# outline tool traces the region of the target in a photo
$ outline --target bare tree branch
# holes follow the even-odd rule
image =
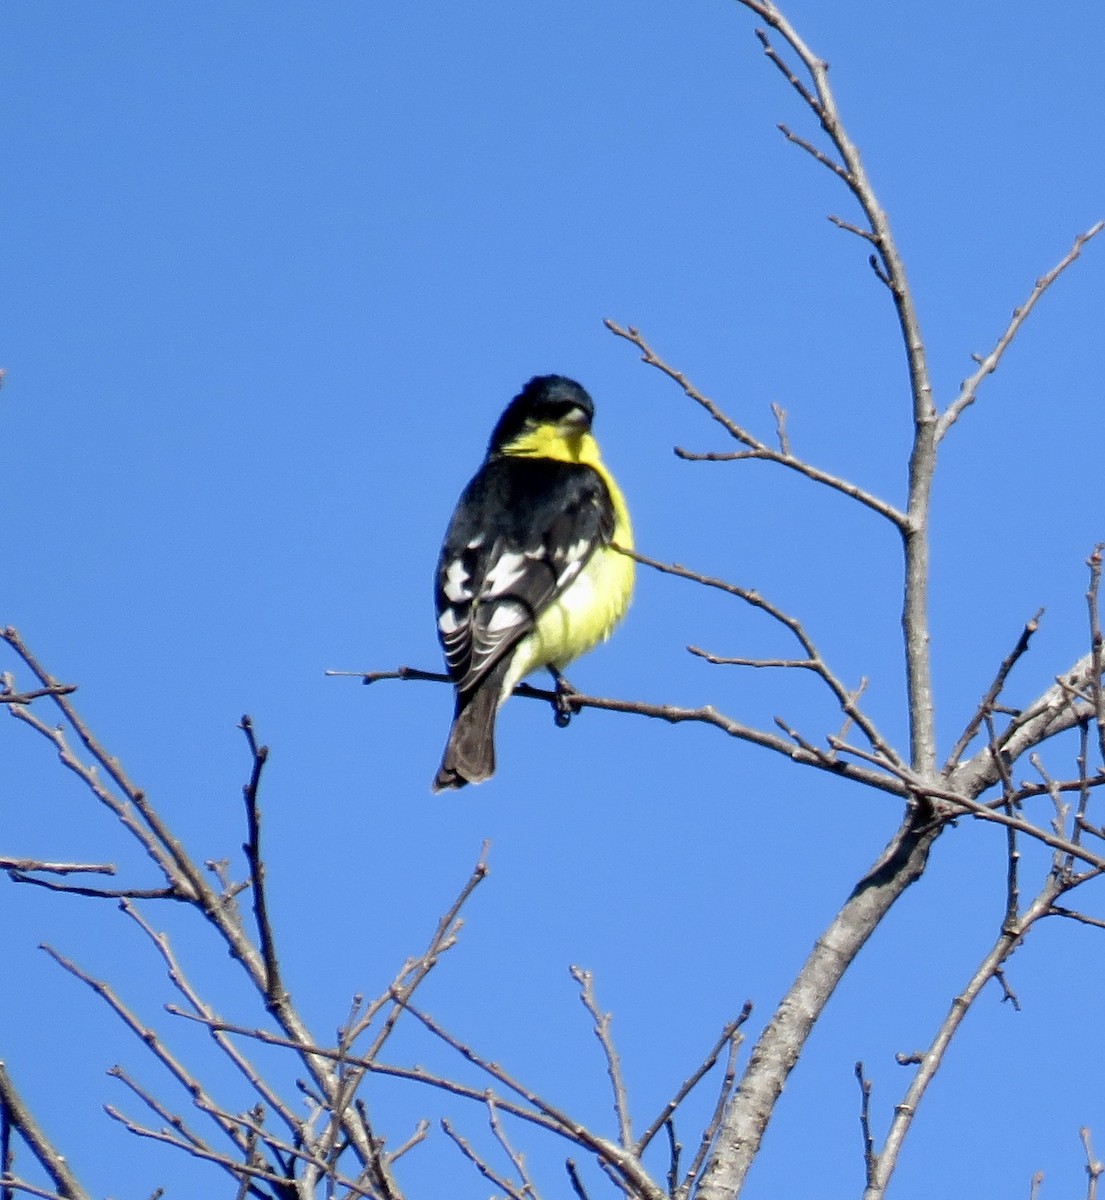
[[[572,710],[588,708],[631,714],[678,724],[688,722],[705,724],[720,730],[729,736],[772,750],[799,764],[820,769],[904,798],[909,792],[897,778],[836,759],[830,754],[806,745],[796,746],[793,740],[781,737],[731,719],[709,705],[694,708],[588,695],[574,690],[566,700]],[[522,683],[515,687],[513,695],[555,704],[559,693]],[[373,681],[380,679],[425,679],[429,674],[401,668],[396,671],[367,673]],[[350,672],[360,678],[361,672]]]
[[[579,1176],[577,1166],[573,1160],[569,1159],[566,1162],[566,1169],[571,1183],[578,1200],[590,1200]]]
[[[783,465],[812,480],[844,494],[886,518],[901,529],[906,527],[907,517],[893,506],[857,485],[822,470],[793,455],[785,438],[779,451],[772,449],[726,415],[717,404],[697,389],[684,374],[668,364],[655,353],[637,329],[631,326],[623,327],[609,318],[604,318],[604,324],[611,332],[636,346],[641,352],[642,360],[666,375],[679,385],[687,396],[698,404],[736,440],[747,446],[748,450],[731,454],[697,455],[677,450],[678,455],[691,460],[730,461],[745,459],[759,459]]]
[[[870,1121],[870,1105],[872,1086],[870,1080],[866,1078],[862,1061],[856,1061],[855,1074],[861,1095],[860,1121],[863,1144],[863,1155],[865,1179],[865,1186],[870,1187],[875,1177],[878,1167],[878,1156],[874,1150],[874,1142]]]
[[[824,933],[818,939],[803,968],[756,1043],[742,1079],[725,1112],[714,1148],[696,1193],[696,1200],[728,1200],[737,1193],[756,1153],[785,1082],[802,1051],[816,1021],[851,962],[897,899],[924,871],[931,846],[943,827],[918,806],[911,811],[876,863],[858,885]]]
[[[799,620],[765,599],[756,590],[743,588],[688,569],[679,564],[664,563],[634,551],[626,551],[635,561],[666,574],[670,574],[735,596],[772,617],[792,634],[806,654],[806,659],[800,664],[813,672],[825,683],[844,714],[859,728],[880,757],[894,764],[902,765],[902,759],[869,718],[857,706],[858,693],[848,689],[844,684],[829,668],[816,645]]]
[[[881,1200],[896,1166],[903,1142],[911,1126],[919,1104],[942,1062],[950,1043],[970,1008],[988,981],[998,976],[1003,965],[1035,922],[1048,914],[1054,898],[1064,890],[1064,884],[1053,874],[1019,921],[1005,928],[964,989],[953,1001],[949,1013],[929,1048],[921,1057],[919,1068],[904,1097],[897,1107],[882,1148],[875,1157],[875,1167],[864,1193],[864,1200]]]
[[[268,991],[269,972],[264,955],[248,936],[234,905],[226,903],[226,897],[214,889],[200,866],[193,861],[142,790],[129,779],[120,762],[103,747],[65,695],[51,694],[50,698],[92,756],[122,794],[122,799],[103,784],[92,766],[83,764],[70,750],[61,727],[51,729],[24,706],[10,706],[12,715],[25,721],[56,745],[62,762],[83,780],[98,800],[110,809],[164,873],[168,887],[178,898],[195,905],[221,937],[233,958],[240,964],[288,1038],[307,1048],[317,1043],[285,991]],[[304,1049],[304,1064],[340,1122],[341,1129],[363,1164],[387,1175],[388,1167],[379,1157],[377,1140],[351,1105],[338,1103],[344,1085],[332,1063]],[[59,682],[51,677],[12,627],[0,631],[0,639],[7,643],[45,688],[55,688]],[[379,1188],[398,1198],[400,1191],[390,1179],[375,1180]]]
[[[751,1015],[752,1005],[750,1001],[745,1003],[739,1016],[733,1021],[728,1023],[702,1064],[687,1078],[636,1143],[636,1152],[639,1158],[661,1128],[670,1121],[682,1103],[698,1084],[715,1066],[722,1050],[727,1046],[735,1051],[744,1039],[739,1030]]]
[[[15,690],[13,675],[8,672],[2,672],[0,676],[0,704],[21,705],[27,705],[38,699],[48,696],[67,695],[74,693],[77,689],[76,685],[69,685],[57,683],[28,691],[19,692]]]
[[[1066,918],[1096,928],[1105,929],[1105,920],[1098,918],[1058,905],[1053,905],[1051,914]]]
[[[703,1131],[697,1152],[678,1190],[678,1200],[686,1200],[702,1172],[719,1131],[736,1082],[736,1069],[737,1055],[742,1041],[741,1037],[734,1036],[730,1041],[726,1063],[713,1112]]]
[[[225,1136],[231,1140],[239,1151],[247,1149],[247,1141],[236,1124],[221,1120],[213,1115],[219,1108],[195,1075],[177,1056],[172,1053],[153,1029],[145,1025],[133,1011],[126,1005],[107,981],[96,978],[48,944],[42,944],[41,948],[62,968],[84,983],[103,999],[122,1021],[139,1039],[188,1093],[197,1107],[210,1115]]]
[[[489,1125],[493,1134],[517,1173],[520,1183],[520,1195],[529,1200],[539,1200],[535,1185],[526,1167],[523,1155],[514,1148],[507,1137],[498,1113],[498,1107],[493,1096],[489,1094],[486,1101],[487,1105]]]
[[[10,879],[15,883],[26,884],[51,891],[90,898],[118,900],[126,899],[139,900],[159,899],[188,903],[187,898],[181,895],[174,887],[160,888],[98,888],[84,885],[70,884],[42,878],[14,870],[10,872]]]
[[[868,177],[859,151],[844,127],[828,77],[828,64],[811,50],[779,8],[770,0],[739,0],[778,33],[800,61],[808,77],[808,84],[783,63],[764,30],[756,33],[770,61],[783,72],[828,137],[839,158],[837,163],[783,127],[784,134],[804,147],[844,182],[864,213],[870,229],[862,235],[876,247],[870,261],[892,296],[908,367],[914,434],[909,463],[908,502],[904,515],[895,509],[895,522],[902,534],[905,559],[905,582],[902,615],[910,706],[910,760],[915,771],[926,778],[935,773],[935,733],[928,623],[928,510],[934,470],[937,420],[923,339],[905,268],[885,212]]]
[[[73,1200],[70,1194],[62,1195],[57,1192],[48,1191],[10,1174],[0,1176],[0,1188],[9,1195],[4,1195],[3,1200],[9,1200],[10,1193],[17,1191],[29,1195],[42,1198],[42,1200]]]
[[[990,353],[984,357],[974,356],[979,369],[962,383],[959,394],[940,417],[937,426],[936,441],[940,441],[965,410],[976,401],[979,386],[986,377],[994,372],[1005,352],[1039,300],[1060,275],[1079,258],[1085,245],[1105,228],[1105,221],[1099,221],[1089,229],[1076,237],[1070,251],[1049,271],[1037,280],[1026,301],[1013,311],[1012,318]]]
[[[632,1150],[628,1151],[612,1140],[600,1136],[553,1105],[505,1071],[501,1066],[485,1058],[453,1035],[426,1013],[408,1004],[407,1011],[432,1034],[457,1052],[460,1056],[525,1102],[521,1104],[497,1095],[492,1097],[498,1109],[556,1134],[587,1150],[619,1176],[623,1182],[637,1189],[639,1200],[667,1200],[662,1191],[651,1179]],[[264,1044],[302,1050],[377,1074],[409,1080],[480,1103],[486,1103],[488,1092],[418,1067],[406,1067],[351,1055],[344,1051],[316,1045],[305,1048],[292,1040],[270,1032],[219,1020],[209,1021],[169,1004],[169,1012],[223,1031],[256,1039]]]
[[[261,813],[258,798],[261,775],[268,756],[268,746],[258,745],[252,720],[248,714],[242,717],[240,727],[245,734],[252,758],[251,776],[243,791],[246,809],[248,836],[243,848],[250,871],[252,898],[261,951],[265,967],[265,989],[269,1011],[274,1011],[287,1003],[288,997],[281,978],[273,931],[268,912],[265,884],[265,870],[260,848]]]
[[[198,1015],[214,1017],[214,1012],[190,982],[174,952],[166,934],[156,932],[133,903],[124,899],[120,906],[126,915],[130,917],[148,937],[164,960],[170,980]],[[265,1080],[252,1062],[220,1031],[212,1030],[212,1038],[227,1057],[250,1084],[268,1107],[279,1115],[293,1136],[303,1136],[303,1123]]]
[[[663,1193],[649,1177],[633,1150],[632,1144],[617,1144],[596,1134],[554,1106],[506,1072],[499,1064],[489,1061],[453,1035],[427,1014],[411,1006],[407,1006],[412,1015],[437,1037],[451,1047],[467,1061],[513,1092],[555,1124],[558,1132],[590,1150],[597,1158],[640,1192],[640,1200],[663,1200]],[[498,1107],[511,1111],[503,1101],[497,1100]]]
[[[110,1105],[105,1105],[104,1110],[106,1114],[136,1136],[166,1144],[194,1157],[208,1161],[223,1168],[237,1181],[260,1180],[280,1187],[283,1192],[287,1185],[287,1180],[269,1167],[260,1166],[248,1161],[241,1161],[200,1145],[193,1145],[190,1141],[175,1135],[164,1129],[158,1130],[140,1124]]]
[[[579,986],[581,1001],[594,1020],[594,1031],[603,1049],[613,1093],[614,1110],[618,1121],[620,1145],[630,1151],[635,1145],[632,1133],[627,1094],[621,1068],[620,1059],[612,1040],[610,1031],[611,1015],[600,1010],[594,991],[592,973],[574,965],[570,967],[570,974]]]
[[[111,876],[116,874],[115,865],[108,863],[69,863],[49,862],[25,858],[15,858],[0,856],[0,869],[18,873],[35,872],[53,873],[62,875],[80,873],[102,874]]]
[[[1025,625],[1016,644],[1003,661],[974,715],[967,724],[951,752],[942,772],[945,776],[957,766],[963,754],[978,732],[988,715],[992,714],[995,705],[1004,688],[1008,675],[1019,660],[1027,652],[1032,636],[1037,632],[1043,613],[1041,608]]]
[[[526,1200],[527,1193],[517,1188],[508,1180],[497,1173],[484,1158],[473,1149],[470,1143],[455,1130],[448,1120],[442,1119],[440,1123],[443,1130],[458,1147],[463,1155],[475,1166],[479,1173],[504,1192],[512,1200]],[[529,1195],[533,1195],[532,1190]]]
[[[181,1115],[173,1112],[146,1089],[142,1087],[119,1064],[108,1069],[107,1074],[118,1080],[146,1105],[154,1114],[162,1119],[167,1127],[175,1131],[179,1138],[193,1146],[212,1152],[212,1148],[203,1137],[189,1128]]]
[[[1000,735],[997,748],[1007,763],[1013,763],[1027,752],[1047,740],[1076,727],[1089,714],[1086,707],[1071,697],[1094,683],[1092,655],[1087,654],[1061,675],[1053,686],[1047,689],[1021,712]],[[1000,781],[1000,773],[996,767],[991,746],[985,746],[972,757],[954,769],[947,781],[952,790],[976,797]]]
[[[856,955],[905,890],[924,873],[931,848],[943,830],[964,814],[1003,827],[1007,842],[1002,933],[958,997],[927,1051],[903,1058],[918,1068],[877,1154],[870,1122],[870,1085],[858,1063],[867,1200],[882,1200],[916,1110],[971,1005],[991,978],[1016,1005],[1003,965],[1042,916],[1055,915],[1105,929],[1105,920],[1055,903],[1058,898],[1105,872],[1105,855],[1086,848],[1105,839],[1088,818],[1090,798],[1105,776],[1089,764],[1091,721],[1105,762],[1105,650],[1098,607],[1102,547],[1090,559],[1090,652],[1023,711],[999,705],[1012,670],[1026,652],[1040,615],[1029,622],[939,770],[929,633],[929,509],[938,442],[971,404],[1038,301],[1105,225],[1095,224],[1034,288],[976,371],[942,412],[934,402],[920,320],[890,224],[838,111],[827,68],[772,0],[739,0],[768,26],[755,32],[765,55],[821,129],[812,139],[780,123],[782,135],[845,185],[863,217],[829,216],[833,225],[859,238],[894,305],[907,367],[911,433],[906,502],[902,508],[794,454],[784,408],[772,403],[777,448],[758,438],[655,353],[636,328],[605,321],[612,333],[637,347],[645,363],[671,379],[741,447],[729,452],[675,452],[693,461],[766,460],[848,497],[889,521],[901,535],[904,561],[901,612],[909,726],[909,754],[891,745],[861,705],[866,679],[853,689],[832,671],[801,621],[751,590],[626,550],[637,562],[737,597],[785,627],[801,649],[794,657],[725,657],[688,647],[713,664],[809,671],[822,681],[843,716],[840,732],[815,740],[779,716],[778,732],[740,724],[708,705],[687,708],[518,686],[516,694],[547,701],[564,717],[585,707],[712,726],[732,737],[899,798],[906,810],[899,828],[814,946],[800,973],[757,1041],[738,1086],[735,1067],[748,1005],[637,1141],[622,1067],[588,972],[571,968],[606,1058],[617,1128],[617,1142],[578,1122],[413,1004],[414,995],[460,932],[460,911],[486,872],[486,845],[468,882],[439,922],[423,955],[406,960],[389,987],[368,1004],[358,995],[332,1049],[318,1044],[284,986],[266,894],[259,789],[267,755],[248,716],[241,720],[253,763],[244,793],[248,883],[233,883],[229,863],[199,865],[179,842],[157,809],[91,731],[69,699],[75,688],[50,676],[11,627],[0,633],[38,685],[18,692],[10,675],[0,677],[0,704],[53,745],[61,761],[133,837],[163,877],[163,886],[103,888],[39,878],[38,874],[114,873],[110,865],[0,859],[15,880],[75,895],[116,899],[157,948],[191,1012],[169,1004],[166,1010],[201,1025],[265,1103],[242,1115],[218,1105],[196,1072],[179,1060],[111,987],[46,946],[55,961],[98,993],[177,1081],[233,1149],[225,1154],[117,1067],[111,1072],[165,1124],[149,1129],[110,1107],[108,1114],[134,1132],[222,1166],[237,1183],[238,1195],[304,1200],[321,1184],[372,1200],[403,1200],[390,1166],[427,1132],[423,1122],[400,1148],[386,1155],[357,1091],[369,1073],[407,1080],[485,1105],[493,1137],[518,1180],[496,1168],[445,1120],[441,1126],[469,1161],[511,1200],[538,1200],[536,1186],[502,1126],[500,1112],[557,1135],[594,1155],[600,1170],[632,1200],[666,1200],[640,1159],[661,1128],[669,1139],[668,1200],[730,1200],[737,1195],[788,1077],[817,1019]],[[164,898],[193,906],[240,966],[280,1033],[224,1022],[185,976],[166,936],[157,932],[131,901]],[[64,1159],[45,1141],[0,1066],[0,1200],[17,1190],[52,1196],[11,1175],[10,1138],[17,1131],[67,1200],[85,1195],[69,1185]],[[379,1061],[400,1019],[431,1034],[491,1082],[483,1089],[422,1069]],[[717,1101],[689,1170],[680,1179],[682,1151],[672,1117],[691,1091],[715,1065],[726,1044],[728,1053]],[[293,1051],[307,1073],[297,1084],[309,1102],[305,1119],[283,1100],[238,1046],[240,1037]],[[1027,912],[1020,913],[1020,840],[1026,836],[1051,849],[1052,871]],[[1047,738],[1078,728],[1077,776],[1047,768],[1035,752]],[[405,668],[358,674],[365,684],[391,678],[451,682],[445,674]],[[1083,1130],[1090,1200],[1103,1171]],[[31,707],[37,700],[56,705],[66,724],[53,729]],[[1040,780],[1017,785],[1012,771],[1026,754]],[[236,897],[249,886],[256,932],[248,930]],[[578,1200],[588,1200],[579,1172],[569,1159],[568,1176]],[[273,1111],[291,1134],[276,1136],[265,1123]],[[338,1171],[348,1151],[356,1179]],[[987,742],[964,762],[984,726]]]
[[[387,1156],[389,1163],[393,1163],[416,1146],[425,1141],[430,1127],[430,1122],[426,1119],[422,1119],[410,1136]]]
[[[84,1190],[71,1170],[65,1157],[58,1151],[37,1122],[9,1076],[4,1063],[0,1061],[0,1106],[8,1127],[18,1133],[62,1196],[69,1200],[90,1200],[89,1194]],[[7,1164],[1,1164],[0,1169],[5,1172],[5,1186],[28,1190],[28,1186],[6,1175]]]

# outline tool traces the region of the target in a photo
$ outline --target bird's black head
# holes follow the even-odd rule
[[[576,381],[560,375],[534,376],[512,400],[503,413],[491,435],[488,454],[495,453],[514,442],[528,430],[543,425],[562,426],[582,434],[590,429],[594,414],[594,404],[586,390]]]

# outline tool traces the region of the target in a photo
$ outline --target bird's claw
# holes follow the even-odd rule
[[[572,702],[572,698],[577,694],[576,690],[565,678],[560,672],[551,667],[549,669],[555,682],[555,697],[553,701],[554,723],[559,728],[565,728],[569,725],[572,718],[579,710]]]

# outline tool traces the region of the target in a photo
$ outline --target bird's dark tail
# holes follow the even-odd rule
[[[505,661],[479,684],[474,692],[465,697],[458,696],[455,715],[441,765],[431,787],[434,792],[460,788],[469,783],[479,783],[491,777],[495,770],[494,730],[501,692],[502,679],[507,665]]]

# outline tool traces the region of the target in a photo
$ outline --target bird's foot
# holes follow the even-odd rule
[[[555,685],[555,697],[553,701],[554,721],[557,727],[564,728],[568,726],[572,718],[579,710],[572,702],[572,697],[578,694],[576,689],[569,682],[556,668],[550,666],[548,669],[553,678]]]

